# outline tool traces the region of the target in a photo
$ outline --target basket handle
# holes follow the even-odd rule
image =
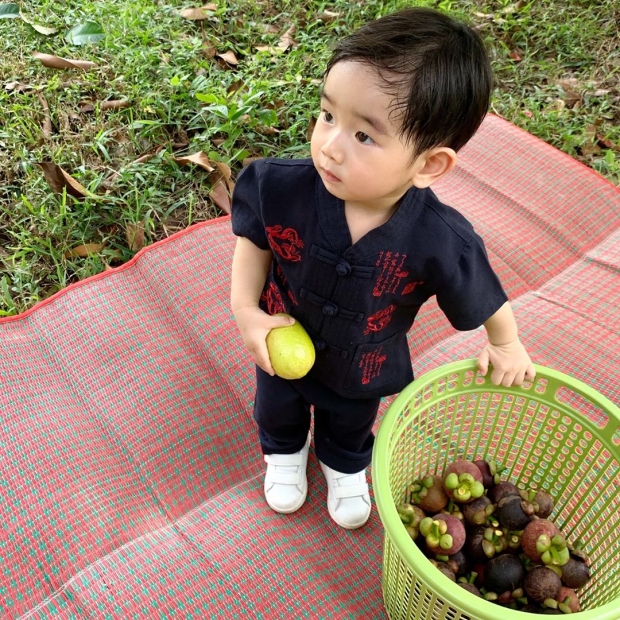
[[[535,365],[537,374],[532,387],[533,391],[549,390],[554,400],[559,406],[569,410],[588,421],[591,425],[595,426],[597,435],[601,436],[613,445],[620,446],[620,409],[610,400],[586,384],[579,380],[549,368]]]

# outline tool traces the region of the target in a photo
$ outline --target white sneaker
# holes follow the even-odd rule
[[[327,505],[330,516],[337,524],[346,529],[355,529],[364,525],[370,516],[371,504],[368,486],[366,480],[365,469],[354,474],[347,474],[335,471],[320,461],[321,468],[326,478],[328,488]]]
[[[264,486],[265,497],[268,504],[274,511],[285,514],[291,513],[299,509],[303,504],[307,495],[307,484],[306,469],[310,440],[310,432],[305,445],[300,452],[289,454],[274,454],[264,455],[264,459],[267,464]]]

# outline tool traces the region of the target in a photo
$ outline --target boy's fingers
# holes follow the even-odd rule
[[[525,379],[531,381],[535,378],[536,374],[535,368],[534,368],[533,364],[530,364],[527,369],[525,375]]]
[[[291,317],[275,316],[270,317],[269,325],[270,329],[278,327],[284,327],[289,326],[295,323],[295,320]]]
[[[488,371],[489,361],[489,357],[488,353],[485,348],[478,358],[478,368],[479,372],[482,376],[486,375]]]

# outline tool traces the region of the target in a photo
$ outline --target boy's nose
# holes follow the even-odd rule
[[[330,135],[324,142],[321,148],[321,152],[328,158],[331,159],[337,163],[342,163],[344,153],[340,138],[340,132]]]

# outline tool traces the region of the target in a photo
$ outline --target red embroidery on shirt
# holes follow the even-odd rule
[[[417,285],[420,285],[424,283],[423,281],[414,281],[407,283],[403,289],[402,294],[402,295],[406,295],[409,294],[414,291]]]
[[[368,335],[372,332],[377,332],[386,327],[391,320],[393,313],[396,308],[396,306],[392,304],[368,317],[366,328],[363,335]]]
[[[260,299],[267,305],[268,313],[271,315],[286,312],[283,299],[275,283],[270,282],[268,287],[263,292]]]
[[[280,265],[276,265],[276,274],[280,280],[283,286],[286,290],[289,298],[294,305],[298,305],[298,302],[292,290],[289,288],[287,279]]]
[[[361,384],[365,385],[369,384],[372,379],[374,379],[380,375],[382,365],[387,358],[385,354],[382,355],[382,347],[380,347],[375,351],[367,353],[363,353],[359,365],[362,370]]]
[[[301,262],[301,257],[300,249],[304,247],[304,243],[299,237],[297,231],[292,228],[283,229],[281,225],[278,225],[270,227],[266,227],[269,243],[274,252],[284,259],[293,262]]]
[[[376,281],[373,291],[373,296],[378,297],[385,293],[395,293],[403,278],[409,276],[409,271],[403,268],[404,261],[406,260],[407,255],[388,251],[380,251],[376,264],[377,267],[381,267],[381,272]]]

